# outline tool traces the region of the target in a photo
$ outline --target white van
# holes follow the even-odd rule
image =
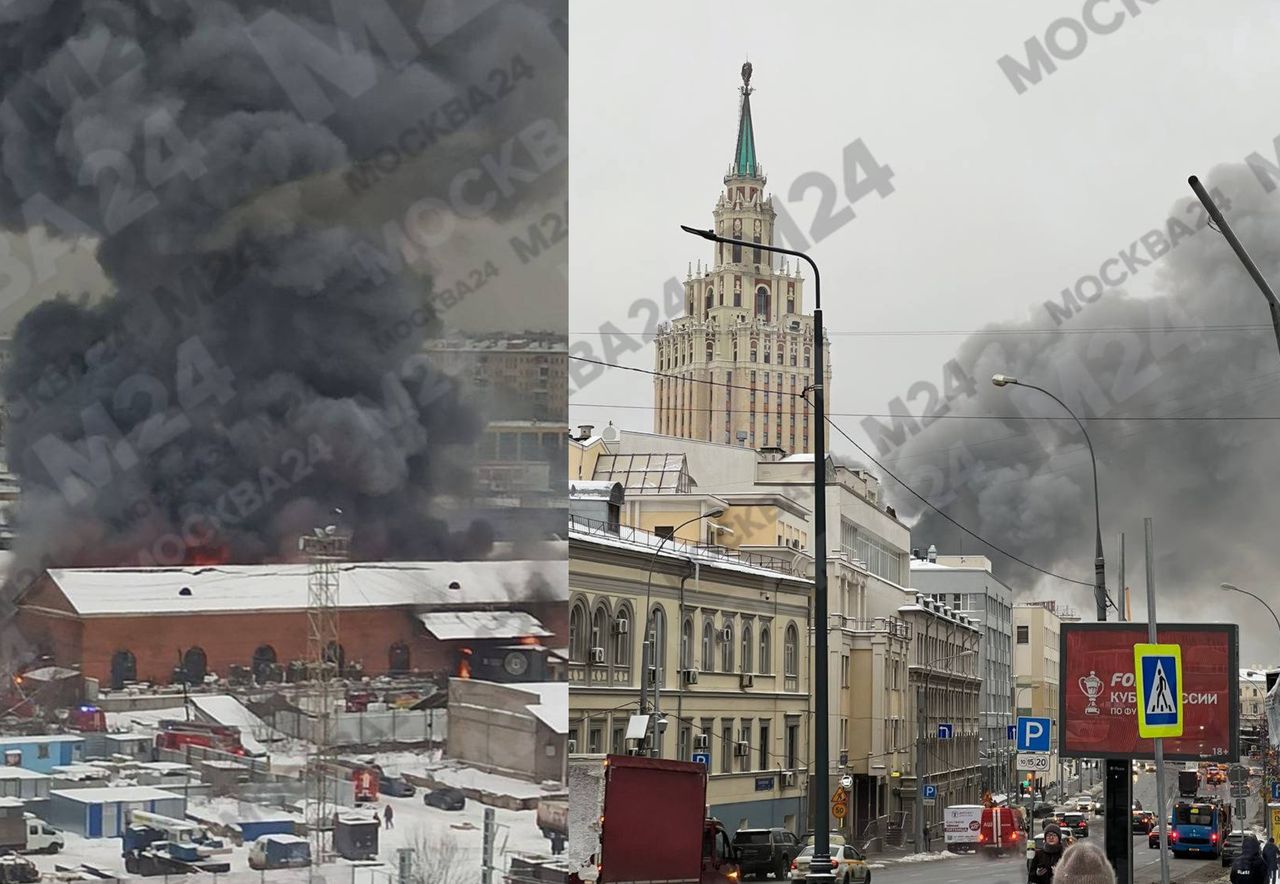
[[[26,829],[26,843],[25,852],[40,852],[53,854],[58,852],[65,847],[65,838],[63,834],[41,819],[30,814],[24,814]]]

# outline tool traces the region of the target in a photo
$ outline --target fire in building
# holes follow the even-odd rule
[[[79,667],[84,675],[116,688],[131,682],[201,681],[206,674],[248,670],[258,682],[304,680],[307,645],[307,565],[272,564],[153,568],[50,569],[21,597],[17,617],[18,628],[44,664]],[[567,642],[567,573],[561,561],[491,561],[465,562],[350,563],[340,566],[341,642],[330,651],[343,672],[350,675],[394,675],[428,673],[510,682],[554,680],[558,648]]]

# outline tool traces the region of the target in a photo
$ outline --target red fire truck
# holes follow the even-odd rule
[[[237,727],[194,721],[161,720],[160,729],[155,738],[155,749],[181,750],[187,746],[198,746],[244,757],[247,753],[240,740],[240,731]]]

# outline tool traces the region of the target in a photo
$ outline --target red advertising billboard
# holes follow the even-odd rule
[[[1062,626],[1060,641],[1060,720],[1058,738],[1060,754],[1066,757],[1089,758],[1154,759],[1154,741],[1138,737],[1136,709],[1137,691],[1134,680],[1134,645],[1149,642],[1146,623],[1067,623]],[[1163,739],[1164,759],[1233,761],[1239,760],[1238,693],[1238,627],[1232,624],[1202,625],[1161,624],[1157,628],[1157,643],[1181,645],[1183,675],[1183,736]]]

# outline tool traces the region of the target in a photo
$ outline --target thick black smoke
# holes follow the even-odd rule
[[[1224,580],[1274,598],[1275,526],[1280,515],[1279,420],[1228,420],[1243,417],[1280,417],[1280,355],[1264,301],[1220,234],[1208,227],[1182,239],[1160,261],[1154,298],[1138,299],[1113,288],[1057,327],[1045,311],[1026,323],[995,326],[963,343],[956,357],[976,383],[975,394],[953,399],[950,417],[932,422],[885,463],[960,522],[1019,558],[1092,584],[1094,548],[1094,498],[1089,455],[1078,429],[1056,404],[1035,391],[991,385],[992,374],[1004,373],[1053,391],[1084,419],[1097,454],[1109,586],[1114,597],[1118,579],[1119,533],[1126,534],[1127,578],[1136,619],[1146,619],[1142,518],[1153,516],[1160,619],[1242,623],[1243,661],[1275,662],[1275,625],[1253,601],[1217,589]],[[988,554],[1023,597],[1057,598],[1091,620],[1094,615],[1092,591],[1021,567],[974,540],[906,494],[889,488],[898,508],[916,518],[911,541],[923,549],[934,543],[942,553]],[[1211,178],[1231,203],[1228,219],[1269,280],[1280,283],[1280,212],[1249,169],[1225,166]],[[1200,210],[1188,197],[1169,212],[1193,229]],[[1017,415],[1054,420],[958,419]]]
[[[489,550],[493,533],[482,523],[451,533],[437,512],[440,496],[468,489],[468,470],[457,454],[482,428],[476,407],[416,352],[438,323],[415,321],[410,336],[386,333],[424,305],[423,285],[366,258],[387,244],[345,218],[341,173],[377,154],[423,112],[424,88],[463,94],[491,68],[507,66],[523,35],[546,30],[553,15],[535,5],[503,4],[460,30],[452,54],[423,47],[415,28],[422,4],[392,3],[413,44],[370,32],[352,4],[275,3],[161,0],[139,3],[20,0],[0,8],[0,224],[18,234],[40,225],[63,238],[91,238],[115,292],[96,305],[64,299],[37,306],[18,325],[2,387],[11,412],[5,428],[9,460],[22,485],[17,576],[50,565],[105,565],[206,560],[261,562],[294,556],[298,535],[343,513],[356,559],[468,558]],[[508,139],[521,103],[472,117],[461,136],[443,139],[407,164],[383,198],[389,219],[421,197],[443,193],[463,160]],[[297,60],[346,40],[350,67],[374,71],[375,83],[354,98],[315,76],[331,111],[304,115],[265,59]],[[536,100],[563,86],[544,71],[523,98]]]

